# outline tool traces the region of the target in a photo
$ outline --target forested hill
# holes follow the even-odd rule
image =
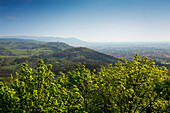
[[[43,54],[30,57],[33,59],[43,59],[46,65],[47,64],[52,64],[53,66],[52,71],[55,73],[59,73],[61,70],[64,73],[68,73],[69,71],[73,71],[77,65],[78,64],[82,65],[80,64],[86,63],[86,67],[91,70],[96,69],[98,72],[100,69],[102,64],[103,65],[107,65],[109,63],[115,64],[118,60],[118,58],[113,57],[96,51],[83,47],[73,47],[60,52],[55,52],[51,54]]]
[[[39,46],[32,47],[32,49],[37,49],[48,50],[52,50],[54,52],[59,52],[69,48],[71,48],[73,47],[68,45],[68,44],[61,42],[47,42],[49,43],[39,45]]]
[[[79,59],[89,59],[102,62],[109,63],[115,63],[118,59],[114,57],[98,52],[84,47],[76,47],[78,48],[73,48],[67,49],[63,51],[57,53],[53,53],[52,56],[52,57],[59,58],[64,58],[68,60],[74,59],[78,60]]]
[[[5,57],[5,58],[14,57],[28,57],[36,55],[45,54],[50,54],[50,53],[62,51],[69,48],[72,48],[72,46],[70,46],[67,44],[60,42],[50,42],[46,43],[33,40],[25,39],[0,39],[0,58]]]
[[[41,42],[28,39],[22,39],[12,38],[14,39],[8,38],[0,38],[0,50],[4,50],[17,49],[30,49],[35,46],[40,46],[38,45],[45,44]]]
[[[65,73],[74,70],[77,64],[81,64],[85,62],[87,67],[91,70],[96,69],[100,69],[100,65],[104,65],[107,63],[112,63],[114,64],[118,59],[108,55],[83,47],[73,47],[69,45],[62,42],[47,42],[49,43],[39,42],[34,40],[16,39],[0,39],[0,77],[8,76],[12,73],[14,73],[14,70],[19,70],[21,64],[24,63],[28,63],[30,67],[35,67],[33,66],[37,65],[39,59],[43,59],[46,65],[47,64],[51,64],[53,65],[53,69],[51,70],[55,73],[59,73],[61,71]]]
[[[63,50],[69,48],[73,47],[71,46],[69,46],[69,45],[62,42],[49,42],[47,43],[33,40],[29,39],[7,39],[3,38],[5,39],[0,39],[0,47],[2,51],[2,48],[7,50],[10,49],[39,49],[43,50],[41,49],[48,50],[48,49],[53,50],[54,48],[57,49]]]

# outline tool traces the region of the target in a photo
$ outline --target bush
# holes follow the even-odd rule
[[[61,72],[57,77],[51,71],[52,65],[46,66],[42,60],[40,60],[38,65],[34,68],[35,72],[30,68],[28,69],[25,63],[21,65],[21,72],[16,74],[14,79],[12,75],[10,82],[0,82],[0,110],[3,112],[69,112],[93,112],[100,113],[104,112],[108,113],[127,112],[169,112],[169,86],[170,88],[168,70],[164,67],[160,67],[156,66],[152,60],[148,60],[146,56],[140,59],[137,54],[132,61],[118,61],[113,68],[111,64],[106,67],[102,67],[100,72],[97,74],[95,74],[95,70],[91,72],[83,66],[77,66],[76,70],[72,72],[69,72],[67,76]]]

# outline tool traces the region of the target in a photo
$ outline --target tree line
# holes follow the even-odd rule
[[[121,58],[114,66],[110,65],[101,68],[101,70],[97,73],[95,72],[96,70],[91,71],[84,66],[86,65],[78,65],[75,71],[70,72],[66,75],[61,72],[57,75],[51,72],[52,66],[50,63],[47,67],[41,59],[38,65],[34,68],[28,68],[28,66],[25,62],[21,66],[20,73],[16,73],[14,77],[12,74],[9,82],[0,82],[0,111],[5,112],[47,112],[79,113],[121,113],[140,113],[163,112],[168,112],[170,109],[170,103],[169,99],[170,91],[170,79],[168,71],[165,67],[160,67],[156,66],[154,62],[146,57],[140,58],[137,53],[133,59],[134,60],[128,61],[125,59]]]

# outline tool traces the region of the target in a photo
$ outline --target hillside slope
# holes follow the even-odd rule
[[[53,53],[52,56],[53,57],[57,58],[58,59],[74,60],[75,58],[75,60],[82,59],[88,59],[97,61],[107,63],[115,63],[118,59],[114,57],[98,52],[84,47],[76,47],[78,48],[73,48],[67,49],[63,51],[57,53]]]
[[[32,48],[32,49],[36,49],[47,50],[52,50],[53,52],[57,52],[62,51],[69,48],[71,48],[73,47],[68,45],[68,44],[61,42],[49,42],[44,44],[43,44],[33,47]]]
[[[32,40],[14,39],[0,39],[0,45],[1,43],[0,50],[0,77],[8,76],[12,73],[14,73],[14,70],[19,70],[20,65],[23,63],[27,63],[30,67],[34,67],[38,62],[39,59],[43,59],[46,65],[47,64],[51,64],[54,66],[53,67],[52,71],[56,74],[57,74],[61,71],[65,73],[66,72],[72,71],[75,69],[76,65],[80,64],[80,65],[85,62],[87,67],[88,68],[92,70],[95,69],[100,69],[101,64],[104,65],[107,63],[115,63],[118,59],[113,57],[93,50],[83,47],[75,47],[69,46],[69,45],[62,42],[47,42],[49,43],[40,42]]]
[[[113,64],[119,60],[119,59],[102,53],[83,47],[73,47],[75,48],[70,48],[60,52],[55,52],[51,54],[44,54],[37,56],[32,56],[32,58],[39,59],[43,59],[46,65],[47,64],[52,64],[53,66],[53,67],[52,71],[56,74],[58,74],[61,70],[64,73],[68,73],[69,71],[73,71],[78,64],[81,65],[82,63],[86,63],[86,67],[91,70],[96,69],[99,71],[101,67],[101,65],[108,65],[106,64],[111,63]]]
[[[38,41],[27,39],[28,40],[24,39],[20,39],[14,38],[13,39],[9,38],[0,38],[0,50],[4,49],[8,50],[11,49],[15,50],[13,49],[30,49],[35,46],[39,46],[40,45],[44,43]]]
[[[36,55],[45,54],[50,54],[50,53],[62,51],[69,48],[72,48],[72,46],[70,46],[67,44],[60,42],[48,42],[48,43],[36,41],[35,40],[17,39],[0,39],[0,58],[17,57],[28,57]]]

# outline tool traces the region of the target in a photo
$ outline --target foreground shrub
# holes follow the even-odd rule
[[[4,112],[55,112],[66,112],[70,109],[74,109],[74,111],[82,109],[79,100],[82,100],[80,94],[75,90],[68,90],[60,84],[62,82],[57,82],[54,78],[55,75],[50,71],[52,67],[51,65],[46,66],[43,62],[41,59],[37,67],[35,67],[36,71],[34,74],[31,68],[29,69],[27,68],[27,64],[22,64],[20,74],[15,73],[17,77],[14,80],[12,76],[10,82],[5,82],[7,83],[0,82],[0,110]],[[74,103],[74,105],[70,106],[70,104],[68,104],[68,100],[70,103]]]
[[[16,73],[15,77],[14,79],[12,75],[10,82],[0,82],[0,111],[5,112],[59,112],[68,112],[72,113],[77,112],[81,113],[85,112],[94,113],[117,113],[119,112],[123,113],[127,112],[132,113],[140,113],[163,112],[168,112],[170,107],[169,94],[170,80],[167,69],[164,67],[160,67],[156,66],[152,60],[148,60],[146,56],[140,59],[137,54],[132,61],[118,61],[113,68],[111,64],[106,67],[102,67],[100,72],[97,74],[91,72],[83,66],[77,66],[74,72],[69,72],[67,76],[61,72],[60,74],[56,76],[51,72],[52,66],[50,65],[46,66],[41,59],[39,63],[36,68],[35,66],[34,72],[31,68],[27,69],[27,64],[22,64],[20,74]]]

